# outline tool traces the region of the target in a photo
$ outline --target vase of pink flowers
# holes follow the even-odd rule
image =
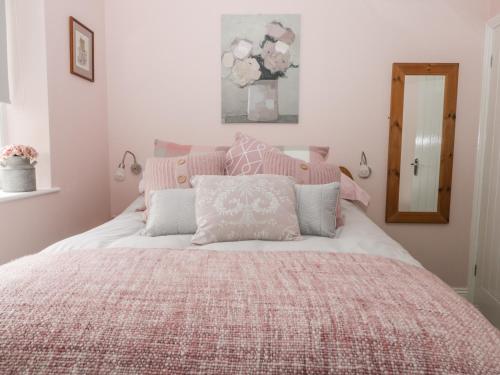
[[[36,178],[35,167],[38,154],[36,150],[31,146],[19,145],[10,145],[3,148],[0,154],[1,176],[1,187],[4,192],[28,192],[36,190]]]

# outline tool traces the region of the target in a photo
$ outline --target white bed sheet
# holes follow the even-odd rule
[[[121,214],[112,220],[100,226],[83,233],[58,242],[43,251],[48,252],[91,249],[102,248],[155,248],[178,249],[201,249],[219,251],[316,251],[326,252],[368,254],[382,256],[402,261],[412,265],[421,266],[401,245],[391,238],[366,216],[362,210],[350,202],[342,200],[342,207],[345,224],[337,232],[336,238],[330,238],[311,236],[304,236],[303,240],[297,241],[248,241],[217,243],[199,246],[190,244],[191,235],[180,235],[153,237],[142,236],[140,232],[144,229],[143,214],[135,210],[143,205],[143,198],[138,198]]]

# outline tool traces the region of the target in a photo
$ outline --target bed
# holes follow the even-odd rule
[[[190,236],[143,237],[140,233],[144,226],[141,213],[135,210],[144,204],[139,198],[113,220],[88,232],[63,240],[34,255],[0,266],[0,373],[35,373],[176,374],[180,373],[221,374],[500,374],[500,334],[475,308],[423,267],[404,249],[374,224],[359,207],[345,200],[341,201],[345,222],[334,239],[309,236],[300,241],[284,242],[250,241],[219,243],[201,246],[190,245]]]

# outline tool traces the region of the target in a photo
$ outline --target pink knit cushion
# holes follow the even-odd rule
[[[197,230],[192,240],[194,244],[206,244],[216,242],[238,241],[245,240],[274,240],[279,241],[300,239],[300,230],[296,210],[296,196],[293,179],[283,176],[255,175],[257,176],[198,176],[193,179],[193,184],[196,189],[196,198],[195,202]]]
[[[335,182],[340,182],[341,178],[341,173],[339,167],[335,165],[323,162],[321,163],[310,163],[282,154],[274,152],[266,152],[263,156],[263,161],[262,170],[264,174],[270,174],[290,176],[294,178],[298,184],[325,184]]]
[[[274,152],[265,152],[263,156],[263,162],[262,169],[264,174],[281,175],[293,177],[298,184],[310,185],[326,184],[336,182],[341,182],[341,173],[339,167],[335,165],[327,163],[308,163],[298,159],[290,157],[286,155]],[[340,202],[337,205],[337,227],[343,224]]]
[[[220,151],[227,152],[229,148],[228,146],[214,146],[192,145],[183,145],[168,141],[163,141],[156,139],[154,145],[154,157],[173,157],[184,156],[190,154],[195,154],[213,152]]]
[[[371,198],[370,198],[369,194],[365,191],[350,178],[342,173],[341,176],[341,188],[340,197],[347,200],[360,202],[366,207],[368,206]]]
[[[329,147],[311,146],[271,146],[267,144],[242,133],[237,133],[235,137],[235,141],[231,148],[227,151],[226,158],[226,174],[231,175],[252,175],[262,173],[262,166],[263,156],[265,152],[272,151],[285,154],[289,156],[309,162],[321,162],[327,159],[329,152]]]
[[[196,175],[224,175],[224,164],[225,152],[214,152],[204,154],[195,154],[174,158],[151,158],[147,160],[144,175],[144,181],[146,208],[149,204],[149,196],[151,191],[173,188],[191,188],[190,179]]]

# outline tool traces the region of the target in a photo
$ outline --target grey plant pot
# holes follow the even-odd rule
[[[1,172],[2,190],[5,192],[30,192],[36,190],[36,177],[35,168],[28,159],[15,156],[7,159],[3,162],[3,168],[1,168]]]

